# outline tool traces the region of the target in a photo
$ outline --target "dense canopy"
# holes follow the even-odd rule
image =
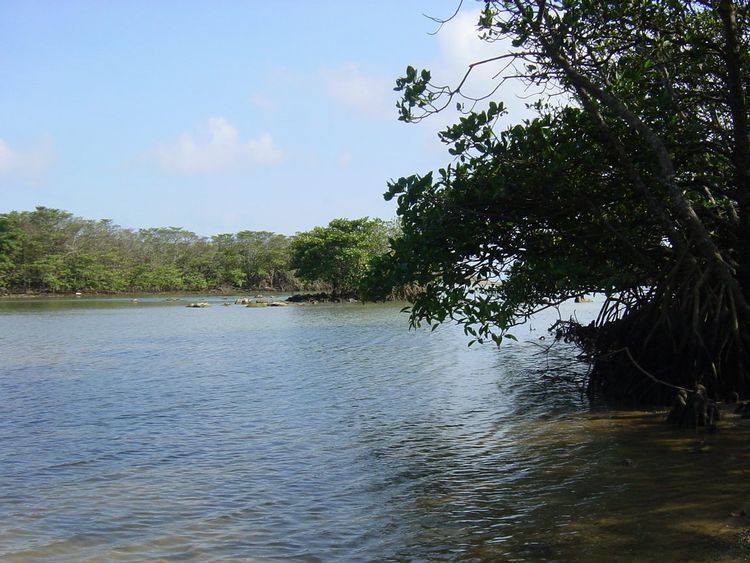
[[[309,283],[321,282],[330,286],[334,295],[344,294],[354,295],[359,293],[360,284],[369,272],[371,262],[388,250],[389,238],[396,230],[393,225],[379,219],[365,218],[356,219],[334,218],[326,227],[316,227],[309,231],[298,234],[292,244],[290,264],[299,278]]]
[[[37,291],[50,292],[92,291],[97,292],[200,290],[223,288],[256,288],[295,289],[300,286],[289,267],[289,249],[291,237],[265,231],[243,231],[217,235],[207,238],[178,227],[168,227],[133,230],[120,227],[107,220],[87,220],[58,209],[39,207],[32,211],[0,213],[0,291],[19,292]]]

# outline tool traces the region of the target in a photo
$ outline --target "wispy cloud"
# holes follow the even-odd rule
[[[278,108],[277,103],[271,98],[265,95],[256,93],[256,94],[251,95],[250,100],[251,105],[257,109],[268,112],[275,112]]]
[[[257,166],[270,166],[279,164],[283,159],[283,153],[274,143],[272,137],[266,132],[256,138],[241,142],[237,129],[224,117],[211,117],[205,126],[194,132],[183,133],[176,142],[156,149],[156,156],[161,167],[167,171],[186,174],[220,172]]]
[[[13,149],[2,139],[0,139],[0,175],[5,176],[18,176],[22,177],[29,176],[35,176],[45,171],[52,165],[53,159],[52,153],[48,143],[25,150]]]
[[[337,158],[337,162],[339,169],[348,169],[352,162],[353,157],[350,151],[343,151],[338,154]]]
[[[326,68],[321,71],[325,92],[332,98],[343,105],[365,116],[380,119],[394,119],[396,114],[395,107],[395,97],[393,93],[393,78],[389,76],[380,76],[363,72],[356,64],[350,63],[334,69]]]

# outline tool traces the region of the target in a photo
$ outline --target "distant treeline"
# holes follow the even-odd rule
[[[221,234],[208,238],[177,227],[155,228],[134,230],[121,227],[108,220],[87,220],[58,209],[38,207],[33,211],[14,211],[0,215],[0,293],[89,291],[94,292],[152,292],[190,290],[234,289],[296,290],[302,287],[290,267],[292,237],[265,231],[243,231],[233,234]]]

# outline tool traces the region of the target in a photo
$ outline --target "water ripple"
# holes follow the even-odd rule
[[[341,561],[402,559],[541,560],[581,548],[589,517],[607,518],[601,507],[613,507],[640,485],[621,480],[623,451],[634,458],[631,441],[615,439],[609,419],[588,415],[574,390],[552,393],[528,376],[536,367],[534,333],[505,348],[468,348],[458,329],[407,332],[397,307],[345,305],[275,309],[216,307],[198,311],[169,306],[56,309],[48,314],[0,310],[0,345],[5,367],[0,368],[0,557],[9,560],[270,560]]]

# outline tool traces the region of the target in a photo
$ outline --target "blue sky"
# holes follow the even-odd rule
[[[397,122],[393,86],[408,64],[429,68],[446,82],[454,82],[468,62],[498,49],[478,42],[473,29],[479,4],[465,1],[461,14],[434,36],[436,25],[422,14],[447,17],[456,9],[457,0],[310,1],[122,1],[3,0],[0,9],[0,212],[31,209],[38,205],[60,208],[90,219],[108,218],[125,227],[180,226],[204,235],[250,229],[290,234],[324,224],[334,217],[394,217],[396,205],[381,198],[389,179],[446,165],[450,157],[435,135],[448,116],[414,126]],[[480,90],[489,78],[479,76],[476,86]]]

